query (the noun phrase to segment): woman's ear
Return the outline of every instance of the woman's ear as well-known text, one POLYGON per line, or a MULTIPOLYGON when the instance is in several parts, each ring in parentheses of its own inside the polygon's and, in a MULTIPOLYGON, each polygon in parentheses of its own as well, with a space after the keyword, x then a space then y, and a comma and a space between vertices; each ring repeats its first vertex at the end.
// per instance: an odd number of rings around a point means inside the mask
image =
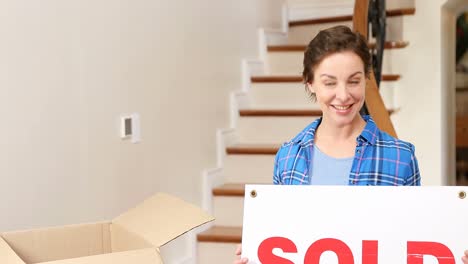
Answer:
POLYGON ((309 91, 313 94, 317 93, 315 91, 315 90, 314 86, 312 82, 307 82, 306 84, 309 91))

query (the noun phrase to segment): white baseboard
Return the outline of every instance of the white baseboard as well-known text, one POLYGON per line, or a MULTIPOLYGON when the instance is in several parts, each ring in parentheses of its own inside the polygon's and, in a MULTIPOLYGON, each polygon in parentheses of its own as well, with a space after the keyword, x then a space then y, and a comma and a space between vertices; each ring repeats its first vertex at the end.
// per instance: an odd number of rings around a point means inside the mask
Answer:
MULTIPOLYGON (((251 85, 251 77, 268 74, 267 63, 267 48, 269 44, 282 44, 287 41, 288 15, 287 5, 285 3, 282 10, 282 29, 264 29, 262 28, 258 30, 258 49, 259 59, 243 59, 241 63, 241 71, 242 85, 239 90, 230 93, 229 97, 230 117, 229 128, 216 130, 216 168, 207 169, 202 172, 202 208, 209 213, 213 215, 213 200, 212 189, 225 183, 225 178, 223 174, 224 161, 226 154, 226 147, 239 141, 235 130, 239 116, 239 109, 249 108, 250 104, 248 95, 251 85)), ((211 223, 198 228, 191 231, 186 240, 191 243, 190 252, 175 263, 182 264, 197 264, 197 245, 196 234, 210 228, 213 224, 211 223)))
POLYGON ((287 31, 283 31, 279 29, 264 29, 263 32, 265 34, 266 42, 269 45, 282 45, 287 43, 288 39, 288 35, 287 31))
POLYGON ((238 137, 235 132, 235 129, 231 128, 227 129, 218 129, 216 133, 217 161, 217 168, 223 168, 224 166, 224 159, 226 155, 226 147, 235 143, 238 141, 238 137))
POLYGON ((188 247, 188 251, 186 255, 181 257, 177 260, 174 260, 173 263, 180 264, 197 264, 197 234, 207 230, 208 229, 213 226, 213 222, 211 222, 211 223, 203 225, 192 230, 185 234, 184 235, 185 242, 187 243, 188 247))

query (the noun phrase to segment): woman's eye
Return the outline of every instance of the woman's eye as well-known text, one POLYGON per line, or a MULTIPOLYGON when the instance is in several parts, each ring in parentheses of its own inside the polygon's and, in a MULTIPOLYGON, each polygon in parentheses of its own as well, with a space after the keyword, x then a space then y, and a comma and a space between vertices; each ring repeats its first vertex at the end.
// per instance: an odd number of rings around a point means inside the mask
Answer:
POLYGON ((355 81, 357 80, 353 81, 349 81, 349 84, 354 85, 356 85, 360 83, 360 81, 355 81))
POLYGON ((325 83, 325 87, 326 86, 330 87, 335 85, 336 84, 331 82, 329 83, 325 83))

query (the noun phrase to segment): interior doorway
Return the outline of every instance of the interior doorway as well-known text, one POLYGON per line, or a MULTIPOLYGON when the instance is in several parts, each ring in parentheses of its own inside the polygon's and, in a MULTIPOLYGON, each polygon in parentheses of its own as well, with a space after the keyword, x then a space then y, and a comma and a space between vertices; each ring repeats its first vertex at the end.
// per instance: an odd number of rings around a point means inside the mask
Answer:
POLYGON ((455 76, 456 90, 455 94, 456 104, 456 184, 459 185, 468 186, 468 12, 466 11, 459 14, 456 19, 456 71, 455 76))

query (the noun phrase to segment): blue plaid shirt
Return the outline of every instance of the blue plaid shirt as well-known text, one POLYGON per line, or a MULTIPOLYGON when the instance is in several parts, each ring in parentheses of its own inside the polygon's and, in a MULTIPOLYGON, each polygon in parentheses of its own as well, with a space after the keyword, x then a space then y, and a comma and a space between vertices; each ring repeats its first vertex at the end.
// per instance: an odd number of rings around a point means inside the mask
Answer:
MULTIPOLYGON (((378 129, 378 128, 370 116, 362 116, 367 123, 364 129, 358 138, 353 163, 349 177, 348 185, 361 185, 365 186, 386 185, 396 186, 407 185, 420 185, 420 175, 417 160, 415 156, 414 146, 410 143, 397 139, 378 129)), ((321 117, 308 126, 292 140, 282 145, 276 154, 273 180, 274 184, 293 185, 297 185, 310 184, 311 180, 310 171, 313 165, 311 161, 314 141, 315 132, 321 121, 321 117)))

